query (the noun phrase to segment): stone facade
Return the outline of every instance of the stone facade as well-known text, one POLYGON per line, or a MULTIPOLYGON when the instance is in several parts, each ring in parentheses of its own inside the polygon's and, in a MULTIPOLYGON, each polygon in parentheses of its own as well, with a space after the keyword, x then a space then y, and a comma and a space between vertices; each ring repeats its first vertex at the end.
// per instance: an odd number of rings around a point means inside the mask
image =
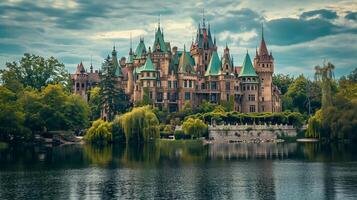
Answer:
MULTIPOLYGON (((182 52, 176 47, 171 48, 170 43, 165 41, 163 30, 159 24, 155 32, 155 38, 153 46, 147 49, 143 38, 140 38, 140 42, 134 52, 131 47, 127 58, 121 58, 119 63, 114 48, 112 58, 115 65, 121 73, 117 73, 120 78, 119 87, 123 88, 130 97, 133 103, 140 101, 146 94, 152 101, 153 106, 173 112, 182 109, 185 103, 188 102, 194 107, 198 106, 201 102, 205 100, 215 104, 227 102, 234 106, 234 110, 245 113, 254 112, 281 112, 280 92, 278 88, 272 84, 272 76, 274 72, 274 59, 272 53, 268 52, 263 34, 262 35, 260 46, 252 62, 247 51, 242 66, 235 66, 227 44, 223 51, 223 55, 219 56, 217 50, 216 40, 212 35, 210 29, 210 25, 203 20, 198 26, 196 38, 192 43, 189 49, 184 46, 182 52)), ((79 68, 73 76, 73 81, 74 85, 73 91, 80 94, 85 97, 89 87, 77 87, 77 83, 81 84, 83 82, 93 85, 89 79, 92 75, 79 68)))

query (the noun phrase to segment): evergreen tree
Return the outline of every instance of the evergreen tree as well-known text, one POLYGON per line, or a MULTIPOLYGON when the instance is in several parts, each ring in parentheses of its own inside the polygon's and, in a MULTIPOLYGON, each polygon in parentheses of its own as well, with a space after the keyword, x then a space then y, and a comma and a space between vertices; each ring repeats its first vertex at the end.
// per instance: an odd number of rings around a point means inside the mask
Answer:
POLYGON ((129 99, 122 89, 118 88, 118 80, 115 74, 115 67, 114 63, 108 55, 108 56, 102 66, 102 69, 100 74, 100 90, 99 94, 102 107, 104 114, 106 115, 106 120, 112 121, 117 114, 125 112, 127 110, 129 103, 129 99))

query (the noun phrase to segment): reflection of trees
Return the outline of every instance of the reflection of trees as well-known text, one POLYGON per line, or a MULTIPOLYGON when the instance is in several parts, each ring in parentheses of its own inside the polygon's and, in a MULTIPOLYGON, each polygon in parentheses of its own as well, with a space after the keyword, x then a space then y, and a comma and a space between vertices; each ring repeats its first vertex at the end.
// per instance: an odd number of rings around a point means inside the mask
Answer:
POLYGON ((84 155, 90 162, 90 163, 99 165, 101 166, 106 165, 110 162, 112 161, 113 157, 112 150, 112 146, 110 145, 101 146, 91 145, 87 144, 89 145, 84 145, 83 148, 84 155))

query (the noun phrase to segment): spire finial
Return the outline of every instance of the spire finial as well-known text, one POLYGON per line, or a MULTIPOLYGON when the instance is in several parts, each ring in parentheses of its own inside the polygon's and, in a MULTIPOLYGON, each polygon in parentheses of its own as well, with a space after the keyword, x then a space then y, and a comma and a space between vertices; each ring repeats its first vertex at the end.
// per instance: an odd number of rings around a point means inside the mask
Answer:
POLYGON ((262 34, 262 41, 264 38, 264 30, 263 23, 261 24, 262 34))
POLYGON ((90 57, 91 62, 90 63, 90 73, 93 73, 93 69, 92 60, 92 54, 90 57))
POLYGON ((130 49, 132 49, 132 33, 130 31, 130 49))
POLYGON ((160 29, 160 22, 161 14, 159 14, 158 19, 158 29, 160 29))
POLYGON ((204 9, 203 7, 202 20, 202 25, 204 29, 205 27, 205 16, 204 9))

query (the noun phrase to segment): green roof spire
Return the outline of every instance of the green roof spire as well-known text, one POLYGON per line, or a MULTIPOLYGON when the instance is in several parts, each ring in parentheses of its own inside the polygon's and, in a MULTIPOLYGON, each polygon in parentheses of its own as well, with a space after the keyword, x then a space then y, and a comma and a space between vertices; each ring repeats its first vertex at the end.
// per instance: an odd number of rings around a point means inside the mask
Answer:
POLYGON ((184 50, 179 58, 179 63, 178 67, 180 72, 183 73, 189 73, 193 74, 195 73, 193 67, 194 63, 192 63, 190 54, 187 52, 186 51, 185 44, 184 46, 184 50))
POLYGON ((147 71, 154 71, 155 73, 156 69, 155 71, 152 61, 149 56, 148 56, 146 61, 143 67, 141 67, 140 72, 147 71))
POLYGON ((216 76, 220 74, 221 70, 221 65, 222 65, 218 55, 217 51, 214 51, 212 54, 211 60, 210 60, 206 73, 205 71, 205 76, 216 76))
POLYGON ((139 58, 143 56, 145 53, 146 55, 146 49, 144 41, 144 38, 140 38, 140 41, 136 49, 135 53, 136 57, 140 57, 139 58))
POLYGON ((153 47, 155 53, 158 49, 157 47, 159 46, 160 51, 163 52, 167 52, 167 50, 166 45, 164 40, 164 36, 160 27, 159 26, 155 34, 155 39, 153 47))
POLYGON ((239 77, 257 77, 258 75, 256 73, 251 61, 250 57, 248 53, 248 51, 247 51, 242 67, 241 71, 240 72, 239 77))

